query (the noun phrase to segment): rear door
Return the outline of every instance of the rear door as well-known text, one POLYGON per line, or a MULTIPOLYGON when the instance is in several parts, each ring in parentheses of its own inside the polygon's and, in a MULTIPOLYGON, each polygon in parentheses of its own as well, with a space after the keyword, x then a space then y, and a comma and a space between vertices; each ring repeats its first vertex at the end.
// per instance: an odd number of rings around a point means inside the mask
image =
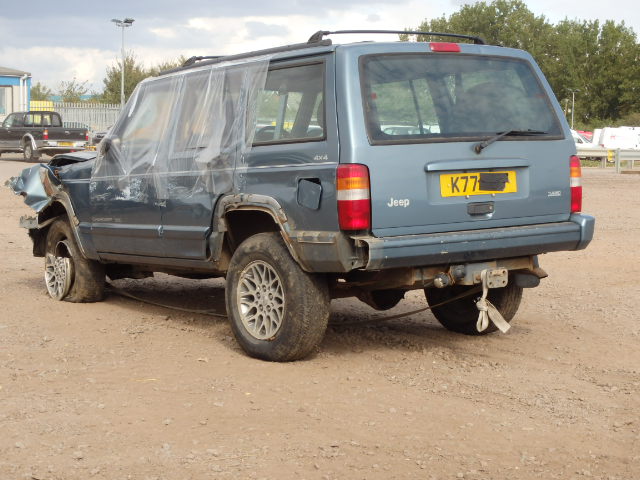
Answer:
POLYGON ((450 53, 375 54, 361 57, 360 66, 367 133, 370 145, 356 161, 370 166, 373 233, 380 236, 455 231, 567 220, 569 213, 569 157, 572 153, 573 141, 566 139, 554 108, 535 70, 526 58, 450 53))

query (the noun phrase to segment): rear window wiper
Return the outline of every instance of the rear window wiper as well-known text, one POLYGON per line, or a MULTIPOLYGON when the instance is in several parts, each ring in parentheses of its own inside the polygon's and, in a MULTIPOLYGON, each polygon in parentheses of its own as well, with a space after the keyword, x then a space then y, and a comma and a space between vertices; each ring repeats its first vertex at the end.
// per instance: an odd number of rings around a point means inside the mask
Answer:
POLYGON ((474 145, 473 149, 475 153, 480 154, 486 147, 495 142, 506 136, 528 136, 543 135, 549 132, 537 130, 529 129, 527 130, 508 130, 503 132, 499 132, 494 136, 487 139, 474 145))

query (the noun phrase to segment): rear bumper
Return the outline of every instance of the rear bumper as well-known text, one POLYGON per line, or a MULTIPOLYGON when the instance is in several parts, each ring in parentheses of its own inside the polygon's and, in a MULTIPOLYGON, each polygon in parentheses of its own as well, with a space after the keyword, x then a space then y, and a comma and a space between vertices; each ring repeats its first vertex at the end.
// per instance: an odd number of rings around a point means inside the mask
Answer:
POLYGON ((593 237, 595 221, 594 217, 583 214, 571 214, 569 221, 534 225, 457 232, 377 238, 373 237, 357 237, 356 240, 366 245, 368 252, 368 260, 365 269, 369 270, 449 264, 453 262, 469 262, 511 257, 527 256, 556 251, 578 250, 586 248, 593 237))
POLYGON ((38 146, 38 151, 45 151, 59 153, 66 153, 85 150, 86 146, 86 142, 72 142, 75 144, 72 146, 55 145, 51 145, 43 144, 38 146))

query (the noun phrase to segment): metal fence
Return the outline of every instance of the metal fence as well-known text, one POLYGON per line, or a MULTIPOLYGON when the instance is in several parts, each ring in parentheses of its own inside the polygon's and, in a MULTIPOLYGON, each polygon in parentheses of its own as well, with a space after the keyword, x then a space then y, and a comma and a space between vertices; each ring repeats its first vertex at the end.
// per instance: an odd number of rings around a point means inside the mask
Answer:
POLYGON ((104 131, 114 124, 120 112, 120 104, 84 103, 75 103, 53 102, 53 110, 60 113, 65 126, 72 127, 86 127, 92 132, 104 131))
POLYGON ((607 161, 614 163, 617 173, 622 172, 624 162, 628 170, 633 170, 636 162, 640 162, 640 150, 633 149, 621 150, 623 149, 608 150, 603 147, 597 146, 587 146, 577 145, 577 154, 582 158, 590 158, 599 159, 601 168, 605 168, 607 164, 607 161))

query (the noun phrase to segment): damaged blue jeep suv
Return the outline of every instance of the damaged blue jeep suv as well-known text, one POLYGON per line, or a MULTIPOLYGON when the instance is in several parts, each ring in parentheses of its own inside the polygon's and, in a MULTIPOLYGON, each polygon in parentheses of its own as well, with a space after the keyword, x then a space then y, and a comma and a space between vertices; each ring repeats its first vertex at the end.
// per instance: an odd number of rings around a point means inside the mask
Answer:
POLYGON ((103 299, 106 278, 138 278, 158 272, 201 278, 225 276, 227 313, 237 341, 250 356, 275 361, 290 361, 308 356, 322 340, 329 320, 331 298, 354 296, 378 310, 393 308, 411 289, 422 289, 435 317, 450 331, 473 335, 507 329, 520 304, 523 289, 537 286, 546 275, 537 262, 539 253, 584 249, 593 238, 594 218, 581 213, 582 191, 580 165, 568 125, 548 83, 530 55, 520 50, 487 45, 477 36, 421 33, 424 38, 456 38, 459 42, 371 42, 335 45, 326 36, 343 32, 318 32, 306 43, 232 56, 191 58, 181 67, 140 83, 96 153, 59 155, 46 165, 36 165, 12 181, 12 186, 38 214, 22 221, 34 243, 34 255, 44 258, 46 288, 53 299, 87 303, 103 299))

